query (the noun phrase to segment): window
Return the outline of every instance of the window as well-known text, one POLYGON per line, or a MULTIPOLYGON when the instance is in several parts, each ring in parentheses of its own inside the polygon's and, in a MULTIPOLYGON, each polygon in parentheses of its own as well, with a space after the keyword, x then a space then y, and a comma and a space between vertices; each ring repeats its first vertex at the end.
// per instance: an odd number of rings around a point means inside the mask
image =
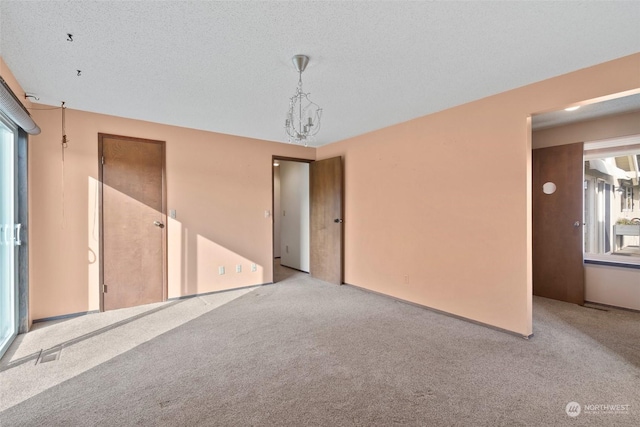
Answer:
POLYGON ((601 260, 635 264, 640 264, 640 135, 623 139, 585 143, 584 180, 584 247, 585 259, 601 260))
POLYGON ((27 133, 36 135, 41 132, 15 94, 0 76, 0 358, 7 349, 18 332, 27 332, 28 324, 28 241, 24 240, 25 234, 22 230, 22 225, 27 223, 28 218, 27 171, 27 133))
POLYGON ((17 128, 0 113, 0 358, 18 332, 17 317, 17 273, 16 268, 17 264, 16 233, 17 229, 16 218, 16 204, 15 149, 17 145, 17 128))
POLYGON ((624 186, 620 188, 622 193, 621 202, 621 211, 623 212, 634 211, 634 188, 631 186, 624 186))

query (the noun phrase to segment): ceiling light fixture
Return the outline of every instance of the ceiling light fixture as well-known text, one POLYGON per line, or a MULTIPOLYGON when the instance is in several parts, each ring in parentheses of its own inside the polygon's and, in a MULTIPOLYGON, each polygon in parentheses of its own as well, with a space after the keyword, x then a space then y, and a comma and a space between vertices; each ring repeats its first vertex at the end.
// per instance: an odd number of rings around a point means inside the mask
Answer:
POLYGON ((580 106, 575 106, 571 107, 565 108, 565 111, 574 111, 580 108, 580 106))
POLYGON ((292 59, 295 67, 299 74, 299 80, 295 95, 290 98, 290 104, 285 123, 285 129, 290 143, 304 144, 304 146, 308 146, 312 142, 314 137, 320 131, 320 122, 323 109, 309 99, 310 93, 304 93, 302 86, 302 74, 309 62, 309 57, 305 55, 295 55, 292 59))

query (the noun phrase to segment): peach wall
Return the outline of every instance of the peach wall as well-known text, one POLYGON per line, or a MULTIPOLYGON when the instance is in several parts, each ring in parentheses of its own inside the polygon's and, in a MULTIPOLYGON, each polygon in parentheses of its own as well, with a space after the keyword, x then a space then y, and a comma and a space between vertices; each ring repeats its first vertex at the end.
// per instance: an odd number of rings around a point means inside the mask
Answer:
POLYGON ((32 104, 30 99, 24 98, 25 92, 1 56, 0 57, 0 75, 11 89, 22 104, 27 108, 32 108, 32 104))
POLYGON ((69 141, 63 164, 61 149, 61 110, 34 111, 34 118, 42 130, 42 134, 30 139, 30 199, 31 225, 30 282, 33 319, 99 309, 98 278, 99 237, 97 202, 98 186, 98 132, 166 141, 167 208, 177 210, 176 220, 168 219, 168 298, 272 282, 272 217, 265 218, 265 210, 272 210, 272 155, 311 159, 315 157, 314 149, 151 123, 67 109, 66 114, 66 129, 69 141), (218 275, 218 266, 225 266, 226 275, 218 275), (236 264, 242 264, 242 273, 235 273, 236 264), (253 262, 257 267, 257 272, 250 272, 253 262))
POLYGON ((533 149, 541 148, 578 142, 584 142, 640 134, 640 111, 610 116, 541 130, 533 132, 533 149))
POLYGON ((530 115, 536 112, 556 110, 570 104, 640 88, 640 53, 557 77, 323 147, 317 150, 317 159, 343 155, 345 160, 345 282, 525 335, 532 334, 531 219, 531 146, 530 115), (476 189, 470 193, 465 191, 470 184, 476 189))
POLYGON ((640 88, 640 53, 487 98, 314 150, 67 109, 67 133, 70 141, 63 168, 61 158, 60 110, 34 112, 34 118, 44 132, 30 140, 31 276, 32 319, 97 309, 98 293, 96 220, 97 132, 167 141, 168 208, 177 210, 177 219, 168 221, 169 251, 169 297, 199 293, 271 281, 271 219, 264 219, 264 211, 271 208, 271 156, 310 158, 346 157, 345 274, 346 282, 526 335, 532 332, 531 303, 530 114, 640 88), (248 262, 259 265, 257 274, 244 274, 248 262), (226 265, 226 276, 216 275, 219 264, 226 265), (236 262, 244 265, 240 276, 233 273, 236 262), (478 191, 462 193, 471 183, 478 191))

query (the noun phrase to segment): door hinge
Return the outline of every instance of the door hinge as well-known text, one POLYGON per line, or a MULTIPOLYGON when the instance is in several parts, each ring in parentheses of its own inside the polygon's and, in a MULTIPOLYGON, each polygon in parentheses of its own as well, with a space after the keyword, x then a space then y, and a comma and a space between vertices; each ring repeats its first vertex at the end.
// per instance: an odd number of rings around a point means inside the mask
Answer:
POLYGON ((102 291, 103 293, 107 293, 107 286, 106 284, 102 284, 102 291))
POLYGON ((105 163, 105 161, 104 156, 101 156, 101 164, 104 165, 105 163))

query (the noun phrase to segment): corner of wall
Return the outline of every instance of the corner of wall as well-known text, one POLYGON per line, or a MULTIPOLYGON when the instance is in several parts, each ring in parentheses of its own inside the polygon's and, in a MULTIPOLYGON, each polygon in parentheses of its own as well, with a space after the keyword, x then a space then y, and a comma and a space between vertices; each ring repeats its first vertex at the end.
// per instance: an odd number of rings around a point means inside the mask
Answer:
POLYGON ((19 83, 10 69, 5 62, 1 55, 0 58, 0 75, 11 89, 14 93, 20 102, 27 108, 32 108, 33 106, 30 100, 25 97, 25 92, 19 83))

